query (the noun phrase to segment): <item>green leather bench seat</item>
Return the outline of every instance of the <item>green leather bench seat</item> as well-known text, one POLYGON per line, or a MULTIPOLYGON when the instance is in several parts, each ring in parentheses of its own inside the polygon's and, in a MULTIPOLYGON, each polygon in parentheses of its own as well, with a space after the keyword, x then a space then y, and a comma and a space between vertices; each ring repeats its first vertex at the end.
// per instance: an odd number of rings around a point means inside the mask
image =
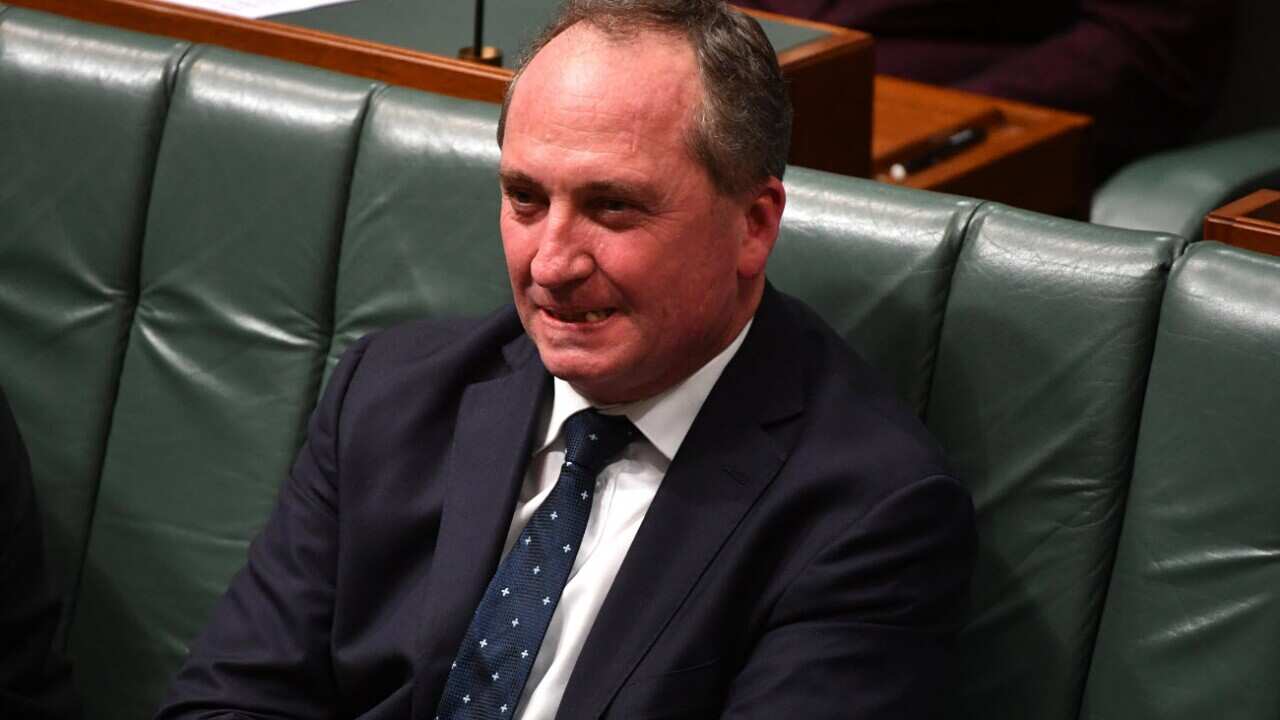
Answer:
POLYGON ((1137 449, 1131 495, 1086 697, 1086 718, 1146 717, 1231 720, 1276 717, 1280 701, 1280 517, 1280 259, 1211 243, 1198 243, 1179 260, 1164 300, 1137 449))
MULTIPOLYGON (((485 313, 509 298, 497 225, 495 108, 382 85, 293 65, 0 7, 0 375, 29 443, 60 585, 71 602, 67 640, 90 719, 147 717, 266 516, 302 437, 306 419, 338 354, 363 333, 412 317, 485 313)), ((1251 694, 1235 718, 1272 718, 1278 698, 1258 680, 1280 671, 1273 639, 1280 607, 1277 550, 1274 421, 1280 401, 1280 266, 1253 255, 1206 244, 1185 255, 1181 238, 1065 221, 975 201, 792 168, 783 232, 769 270, 775 285, 808 301, 883 371, 941 439, 978 502, 980 549, 957 716, 991 718, 1196 718, 1225 692, 1251 694)))
POLYGON ((25 433, 49 533, 48 541, 59 590, 70 594, 83 557, 129 329, 136 303, 138 264, 157 149, 168 103, 166 88, 187 45, 170 40, 131 34, 11 8, 0 9, 0 329, 0 380, 24 424, 39 430, 25 433))
MULTIPOLYGON (((1204 215, 1257 189, 1280 187, 1280 126, 1210 141, 1153 155, 1130 164, 1114 175, 1094 194, 1090 221, 1110 226, 1177 233, 1192 241, 1202 239, 1204 215)), ((1258 96, 1271 94, 1259 91, 1258 96)))
POLYGON ((948 292, 965 230, 978 202, 939 194, 913 193, 905 195, 886 185, 858 182, 858 192, 843 192, 825 174, 794 167, 787 171, 788 200, 782 231, 768 269, 771 280, 822 311, 826 320, 845 337, 856 343, 869 360, 882 370, 911 404, 922 412, 926 404, 948 292))
POLYGON ((500 197, 496 184, 499 152, 495 140, 496 113, 493 107, 388 86, 375 93, 363 127, 347 205, 334 302, 334 334, 329 356, 331 367, 346 346, 369 331, 412 318, 483 314, 509 300, 510 294, 496 222, 500 197))
POLYGON ((1178 238, 1129 234, 988 205, 971 222, 950 293, 926 421, 942 443, 958 473, 972 490, 978 515, 980 552, 974 580, 972 619, 965 635, 962 687, 974 717, 1075 718, 1102 606, 1129 478, 1131 452, 1138 429, 1142 390, 1167 273, 1183 244, 1178 238))
POLYGON ((134 688, 114 681, 111 671, 123 650, 150 677, 163 678, 181 649, 172 640, 195 634, 210 603, 209 583, 230 578, 275 498, 274 484, 287 473, 317 391, 332 324, 333 286, 348 181, 371 84, 354 79, 305 71, 280 75, 274 63, 200 46, 189 51, 179 65, 155 167, 137 283, 137 305, 125 354, 114 415, 71 640, 87 694, 109 707, 134 707, 133 717, 141 716, 150 702, 133 696, 134 688))

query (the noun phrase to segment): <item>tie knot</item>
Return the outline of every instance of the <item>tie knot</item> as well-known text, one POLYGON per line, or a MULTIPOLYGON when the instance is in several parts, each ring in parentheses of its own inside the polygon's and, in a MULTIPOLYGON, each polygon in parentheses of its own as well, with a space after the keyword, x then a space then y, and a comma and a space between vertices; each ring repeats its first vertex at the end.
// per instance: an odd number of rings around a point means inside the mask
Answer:
POLYGON ((575 413, 566 420, 564 427, 566 443, 565 456, 566 461, 582 466, 597 473, 639 433, 625 416, 606 415, 590 408, 575 413))

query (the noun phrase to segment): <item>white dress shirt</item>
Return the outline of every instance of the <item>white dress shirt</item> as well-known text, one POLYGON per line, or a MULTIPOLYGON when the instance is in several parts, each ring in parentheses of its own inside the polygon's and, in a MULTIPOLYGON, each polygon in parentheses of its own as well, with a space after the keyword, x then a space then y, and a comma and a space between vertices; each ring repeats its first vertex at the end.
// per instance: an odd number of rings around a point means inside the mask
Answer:
MULTIPOLYGON (((632 403, 600 407, 604 413, 626 415, 644 437, 631 443, 598 476, 589 519, 564 591, 553 616, 520 699, 515 717, 521 720, 549 720, 554 717, 578 657, 592 625, 667 470, 700 409, 727 364, 738 351, 750 327, 750 321, 730 345, 684 381, 652 398, 632 403)), ((553 399, 542 411, 542 438, 530 461, 505 544, 508 553, 524 527, 555 486, 564 457, 563 422, 572 414, 593 405, 563 380, 553 380, 553 399)))

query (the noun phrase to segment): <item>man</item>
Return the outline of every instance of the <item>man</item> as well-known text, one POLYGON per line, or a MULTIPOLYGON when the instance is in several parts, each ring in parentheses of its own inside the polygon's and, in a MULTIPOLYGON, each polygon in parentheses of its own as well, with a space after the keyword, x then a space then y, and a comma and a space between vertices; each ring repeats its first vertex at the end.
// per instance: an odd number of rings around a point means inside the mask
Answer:
POLYGON ((972 506, 920 425, 809 310, 769 288, 763 275, 785 202, 783 171, 790 116, 777 63, 758 26, 713 0, 581 0, 569 4, 518 75, 499 126, 502 235, 515 305, 478 324, 416 324, 366 338, 351 349, 331 381, 279 506, 173 688, 162 717, 552 718, 619 717, 928 717, 941 711, 972 553, 972 506))

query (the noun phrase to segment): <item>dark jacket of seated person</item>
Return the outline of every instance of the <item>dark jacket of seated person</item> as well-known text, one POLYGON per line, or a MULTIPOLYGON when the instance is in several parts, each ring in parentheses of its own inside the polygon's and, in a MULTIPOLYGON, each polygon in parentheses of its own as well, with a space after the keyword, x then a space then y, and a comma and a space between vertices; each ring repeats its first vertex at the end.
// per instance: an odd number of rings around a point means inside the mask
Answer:
POLYGON ((43 547, 41 523, 36 504, 29 459, 6 397, 0 388, 0 718, 16 720, 78 717, 78 706, 72 690, 67 665, 52 648, 60 615, 59 605, 50 592, 43 547))
POLYGON ((770 288, 764 273, 786 202, 782 178, 790 127, 785 84, 763 30, 716 0, 577 0, 549 28, 511 93, 501 133, 499 233, 514 303, 479 322, 430 319, 372 334, 352 345, 333 373, 277 506, 172 686, 160 718, 360 718, 364 720, 577 720, 589 718, 934 718, 945 714, 974 551, 972 502, 914 412, 806 305, 770 288), (756 110, 722 117, 745 122, 696 137, 730 139, 703 155, 690 140, 705 107, 743 107, 747 98, 756 110))

